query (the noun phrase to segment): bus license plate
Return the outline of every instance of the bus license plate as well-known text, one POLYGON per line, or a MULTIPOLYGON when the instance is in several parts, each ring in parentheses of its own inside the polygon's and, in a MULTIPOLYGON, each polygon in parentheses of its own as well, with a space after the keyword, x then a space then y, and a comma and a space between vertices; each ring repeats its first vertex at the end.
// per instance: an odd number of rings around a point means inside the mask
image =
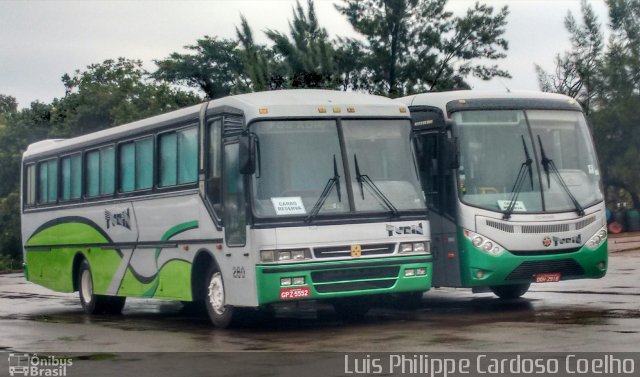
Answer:
POLYGON ((280 299, 282 300, 301 299, 306 298, 310 296, 310 288, 305 286, 306 287, 285 288, 281 288, 280 293, 280 299))
POLYGON ((561 275, 560 273, 545 273, 541 274, 536 274, 535 277, 535 282, 538 283, 560 282, 561 275))

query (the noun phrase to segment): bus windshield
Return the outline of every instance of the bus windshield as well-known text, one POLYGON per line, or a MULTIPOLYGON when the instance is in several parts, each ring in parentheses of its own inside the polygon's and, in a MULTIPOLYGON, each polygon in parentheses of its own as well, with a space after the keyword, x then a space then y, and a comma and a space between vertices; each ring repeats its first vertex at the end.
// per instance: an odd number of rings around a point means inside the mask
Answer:
POLYGON ((259 217, 308 216, 326 188, 329 191, 316 216, 339 215, 349 213, 352 206, 359 213, 371 213, 392 212, 386 201, 392 204, 395 211, 424 210, 425 206, 415 169, 410 147, 410 122, 406 120, 341 120, 349 175, 345 174, 343 154, 336 120, 276 120, 257 122, 252 128, 259 138, 259 167, 253 177, 254 213, 259 217), (347 185, 351 186, 355 203, 350 207, 347 185), (335 177, 333 186, 327 183, 335 177), (351 176, 351 182, 347 182, 346 176, 351 176))
POLYGON ((603 200, 600 184, 600 173, 584 116, 576 111, 540 110, 487 110, 455 112, 452 116, 458 130, 460 146, 459 192, 463 201, 473 206, 501 212, 507 210, 517 191, 517 198, 511 209, 514 213, 575 211, 603 200), (518 185, 516 181, 522 169, 522 182, 518 185), (531 163, 527 166, 527 156, 531 157, 531 163))

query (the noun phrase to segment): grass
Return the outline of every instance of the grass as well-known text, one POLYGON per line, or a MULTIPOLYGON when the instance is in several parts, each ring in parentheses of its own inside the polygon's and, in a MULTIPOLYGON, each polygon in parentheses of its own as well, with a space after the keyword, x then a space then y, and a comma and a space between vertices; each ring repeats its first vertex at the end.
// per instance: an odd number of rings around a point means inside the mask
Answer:
POLYGON ((5 255, 0 255, 0 273, 5 273, 14 271, 18 271, 22 269, 22 262, 18 260, 14 259, 9 256, 5 255))

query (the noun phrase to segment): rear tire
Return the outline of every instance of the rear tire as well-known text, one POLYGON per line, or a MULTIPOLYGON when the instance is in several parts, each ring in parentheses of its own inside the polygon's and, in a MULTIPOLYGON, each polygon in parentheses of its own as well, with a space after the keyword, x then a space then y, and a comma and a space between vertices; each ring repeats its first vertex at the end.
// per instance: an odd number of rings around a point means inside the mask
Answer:
POLYGON ((520 297, 524 295, 528 290, 531 284, 528 283, 524 284, 505 285, 493 286, 489 287, 493 293, 501 299, 515 299, 520 297))
POLYGON ((205 302, 206 308, 210 321, 215 327, 222 328, 227 328, 231 326, 234 320, 235 308, 232 306, 226 304, 226 300, 224 284, 221 272, 215 269, 211 269, 207 276, 206 283, 206 295, 205 302))
POLYGON ((126 297, 113 296, 95 295, 93 287, 93 282, 91 270, 88 262, 85 259, 80 265, 78 272, 77 285, 79 292, 80 301, 83 309, 87 314, 101 314, 105 313, 110 314, 120 314, 126 302, 126 297))

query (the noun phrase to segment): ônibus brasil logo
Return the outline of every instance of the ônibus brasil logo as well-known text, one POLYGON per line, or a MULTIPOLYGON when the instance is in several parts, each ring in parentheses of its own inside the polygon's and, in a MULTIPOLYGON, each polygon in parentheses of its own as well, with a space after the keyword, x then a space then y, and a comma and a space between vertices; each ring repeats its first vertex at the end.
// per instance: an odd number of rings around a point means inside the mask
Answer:
POLYGON ((50 376, 61 377, 67 375, 67 368, 73 365, 72 359, 70 358, 51 356, 44 356, 24 354, 10 353, 8 359, 10 376, 50 376))

